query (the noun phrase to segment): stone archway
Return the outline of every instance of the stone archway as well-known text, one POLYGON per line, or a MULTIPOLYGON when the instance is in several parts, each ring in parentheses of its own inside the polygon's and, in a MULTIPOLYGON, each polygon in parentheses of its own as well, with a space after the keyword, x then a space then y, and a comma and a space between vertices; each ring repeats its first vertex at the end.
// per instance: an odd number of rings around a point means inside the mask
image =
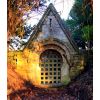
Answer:
POLYGON ((61 68, 63 64, 63 60, 61 54, 57 51, 52 49, 48 49, 44 51, 43 51, 40 56, 40 65, 39 63, 41 70, 41 85, 48 85, 51 86, 49 85, 53 86, 56 85, 54 86, 61 84, 61 68))

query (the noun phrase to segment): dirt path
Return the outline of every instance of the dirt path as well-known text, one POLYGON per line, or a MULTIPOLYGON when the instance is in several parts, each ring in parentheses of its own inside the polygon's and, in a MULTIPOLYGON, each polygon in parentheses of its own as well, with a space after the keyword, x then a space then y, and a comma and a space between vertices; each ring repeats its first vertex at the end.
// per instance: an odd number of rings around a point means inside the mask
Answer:
POLYGON ((92 100, 92 81, 93 83, 92 75, 92 71, 84 73, 83 74, 79 76, 76 80, 72 80, 74 81, 72 82, 67 86, 58 88, 45 89, 36 87, 29 83, 26 84, 26 88, 25 89, 21 89, 16 91, 13 91, 12 93, 8 95, 8 100, 92 100))

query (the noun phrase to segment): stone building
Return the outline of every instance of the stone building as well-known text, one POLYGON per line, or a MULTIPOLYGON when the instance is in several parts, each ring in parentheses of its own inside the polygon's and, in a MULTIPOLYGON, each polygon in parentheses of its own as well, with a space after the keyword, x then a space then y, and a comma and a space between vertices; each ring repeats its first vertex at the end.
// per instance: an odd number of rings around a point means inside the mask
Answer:
POLYGON ((83 58, 82 55, 79 54, 79 52, 78 48, 75 43, 72 39, 71 37, 71 33, 65 28, 63 23, 59 15, 56 10, 52 4, 50 4, 39 22, 33 32, 29 40, 25 46, 23 50, 19 51, 12 51, 14 52, 9 51, 8 54, 8 64, 13 66, 11 67, 16 70, 17 74, 18 72, 20 76, 29 81, 33 84, 38 86, 49 87, 59 86, 63 85, 67 85, 71 80, 73 78, 78 75, 81 70, 83 70, 84 66, 83 58))

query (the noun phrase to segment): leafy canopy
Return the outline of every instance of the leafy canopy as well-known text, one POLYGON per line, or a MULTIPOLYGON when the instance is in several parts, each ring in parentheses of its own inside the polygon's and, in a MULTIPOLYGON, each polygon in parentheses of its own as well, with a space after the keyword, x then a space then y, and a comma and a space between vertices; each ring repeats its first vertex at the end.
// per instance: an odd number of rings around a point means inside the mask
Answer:
POLYGON ((8 12, 7 10, 8 17, 8 21, 7 19, 8 23, 8 30, 7 28, 8 34, 8 38, 11 36, 15 36, 16 35, 22 37, 24 33, 24 21, 26 20, 23 20, 23 16, 24 16, 26 12, 36 9, 37 9, 37 11, 40 6, 44 6, 44 3, 47 1, 45 0, 8 0, 7 2, 8 12))
MULTIPOLYGON (((93 35, 93 1, 91 0, 76 0, 74 5, 71 11, 70 12, 70 17, 65 23, 66 25, 72 33, 72 36, 73 38, 76 42, 78 46, 84 48, 84 50, 87 44, 85 43, 88 43, 92 45, 93 35), (92 43, 89 43, 90 42, 92 43)), ((90 48, 89 44, 88 47, 89 48, 90 48)))

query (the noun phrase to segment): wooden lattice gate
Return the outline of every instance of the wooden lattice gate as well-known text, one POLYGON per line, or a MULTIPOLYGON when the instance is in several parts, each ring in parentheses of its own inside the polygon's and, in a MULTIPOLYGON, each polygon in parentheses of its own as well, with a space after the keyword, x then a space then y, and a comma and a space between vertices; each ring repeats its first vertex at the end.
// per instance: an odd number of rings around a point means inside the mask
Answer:
POLYGON ((59 54, 56 50, 52 50, 50 49, 45 51, 41 54, 40 58, 40 62, 41 72, 41 84, 44 85, 56 85, 61 83, 61 72, 62 62, 62 58, 60 54, 60 52, 59 54))

